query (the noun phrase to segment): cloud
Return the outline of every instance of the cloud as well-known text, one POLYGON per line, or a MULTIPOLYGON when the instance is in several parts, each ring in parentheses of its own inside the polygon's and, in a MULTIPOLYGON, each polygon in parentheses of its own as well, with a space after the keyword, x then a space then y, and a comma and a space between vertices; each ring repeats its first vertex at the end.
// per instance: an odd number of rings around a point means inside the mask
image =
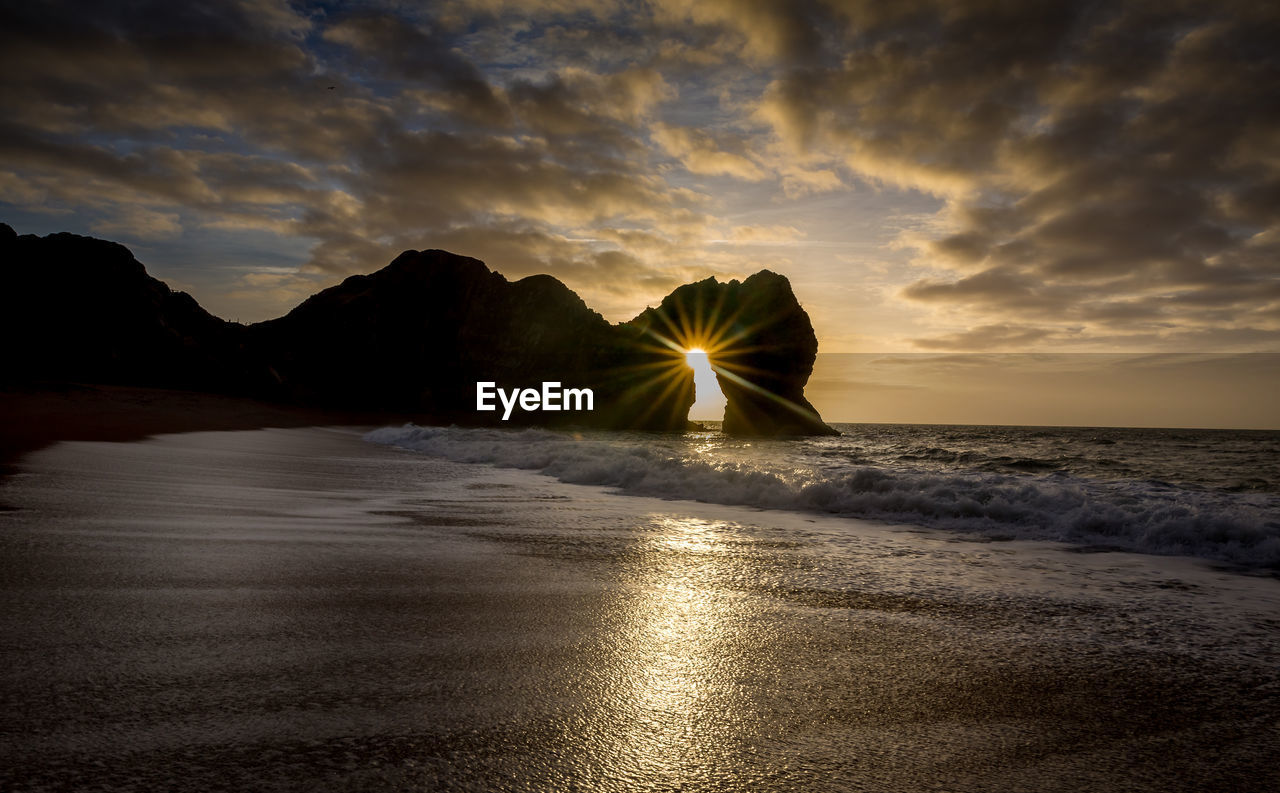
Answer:
POLYGON ((1103 6, 1069 3, 1031 6, 955 3, 911 19, 860 18, 857 42, 837 64, 803 65, 775 80, 757 110, 781 139, 798 150, 825 152, 864 178, 950 197, 951 233, 919 245, 917 265, 932 270, 901 291, 903 298, 958 312, 990 327, 1009 317, 1032 317, 1064 327, 1084 322, 1085 336, 1110 336, 1139 330, 1170 342, 1188 328, 1231 330, 1273 346, 1280 338, 1273 313, 1277 269, 1255 254, 1249 241, 1280 224, 1276 158, 1256 146, 1262 129, 1280 135, 1280 118, 1268 111, 1280 73, 1280 58, 1263 41, 1280 30, 1280 15, 1266 4, 1191 4, 1172 9, 1162 4, 1134 2, 1103 6))
POLYGON ((792 226, 782 225, 758 226, 735 226, 730 233, 730 239, 737 242, 752 243, 790 243, 801 239, 805 236, 803 232, 792 226))
POLYGON ((647 68, 628 69, 610 74, 598 74, 578 68, 568 68, 552 74, 542 81, 514 80, 509 89, 511 102, 522 123, 537 133, 554 136, 601 137, 616 148, 634 148, 635 144, 627 139, 621 128, 635 126, 650 115, 656 105, 675 96, 675 92, 657 71, 647 68))
MULTIPOLYGON (((1280 31, 1280 13, 1267 3, 1188 3, 1173 7, 1157 2, 997 4, 970 2, 892 4, 780 3, 722 0, 682 13, 688 23, 719 25, 741 37, 748 57, 774 64, 773 77, 755 103, 753 114, 797 160, 830 175, 824 186, 838 184, 837 167, 884 187, 922 191, 948 199, 952 233, 921 245, 917 265, 932 271, 901 292, 906 299, 962 310, 979 322, 1035 312, 1043 322, 1075 323, 1087 318, 1086 335, 1113 331, 1109 319, 1140 303, 1178 317, 1192 292, 1229 300, 1240 319, 1222 321, 1269 336, 1280 329, 1266 313, 1277 273, 1249 251, 1248 239, 1280 224, 1280 164, 1264 141, 1280 133, 1273 86, 1280 82, 1280 57, 1265 42, 1280 31), (1227 283, 1254 288, 1224 292, 1227 283)), ((787 193, 800 196, 807 187, 793 176, 787 193)), ((1207 313, 1191 313, 1192 321, 1213 322, 1207 313)))
POLYGON ((149 240, 169 238, 181 234, 182 229, 178 213, 156 211, 142 207, 135 206, 120 209, 112 218, 96 221, 89 226, 93 231, 106 235, 117 235, 125 239, 136 239, 149 240))
POLYGON ((785 195, 789 198, 798 198, 811 194, 837 191, 845 187, 844 183, 834 170, 821 168, 812 170, 801 167, 792 166, 783 169, 782 186, 785 195))
POLYGON ((445 34, 427 24, 415 24, 404 18, 389 14, 367 12, 351 14, 326 27, 322 35, 325 40, 349 48, 353 57, 350 66, 371 72, 381 77, 410 82, 418 86, 436 90, 452 98, 451 107, 474 119, 498 125, 509 122, 509 110, 475 65, 455 51, 445 34))
POLYGON ((746 148, 742 141, 726 135, 717 138, 703 131, 658 123, 649 129, 652 139, 668 153, 679 160, 684 167, 692 173, 703 175, 724 175, 748 181, 757 181, 765 178, 766 173, 742 151, 746 148), (738 153, 727 149, 739 149, 738 153))
POLYGON ((704 0, 695 4, 676 0, 658 0, 654 4, 656 17, 661 21, 677 26, 689 24, 720 30, 740 41, 739 51, 749 59, 759 62, 769 62, 776 58, 802 59, 819 49, 827 23, 832 18, 834 10, 824 3, 807 0, 704 0))
POLYGON ((1001 324, 980 326, 941 337, 922 338, 913 340, 915 346, 922 349, 943 351, 1004 350, 1017 351, 1056 335, 1052 329, 1018 325, 1001 324))
MULTIPOLYGON (((911 259, 887 298, 928 326, 897 335, 927 349, 1093 344, 1271 349, 1280 344, 1280 159, 1277 155, 1280 15, 1274 4, 1228 0, 1008 3, 930 0, 896 3, 781 0, 627 3, 598 0, 325 6, 263 0, 210 4, 52 2, 0 8, 0 179, 7 205, 24 212, 69 212, 85 231, 173 240, 183 228, 228 234, 251 230, 310 244, 303 272, 322 279, 379 267, 402 249, 435 239, 490 251, 524 270, 544 269, 623 311, 647 289, 685 274, 746 273, 765 263, 733 247, 705 243, 725 228, 738 242, 795 241, 788 229, 820 227, 788 212, 843 211, 851 230, 882 222, 867 211, 876 200, 924 195, 943 208, 884 255, 911 259)), ((826 284, 838 263, 805 260, 793 276, 826 284)))

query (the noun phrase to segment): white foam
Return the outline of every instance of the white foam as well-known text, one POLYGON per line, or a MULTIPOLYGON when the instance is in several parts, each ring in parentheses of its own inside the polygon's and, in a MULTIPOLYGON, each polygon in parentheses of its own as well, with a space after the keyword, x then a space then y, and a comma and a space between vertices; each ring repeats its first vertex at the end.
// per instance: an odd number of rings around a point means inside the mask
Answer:
POLYGON ((1149 553, 1196 556, 1251 567, 1280 567, 1280 500, 1273 494, 1240 494, 1183 489, 1160 482, 1093 480, 1059 474, 1043 476, 974 472, 936 473, 851 464, 820 469, 789 468, 764 451, 750 462, 694 452, 689 446, 599 433, 586 436, 540 430, 511 431, 407 426, 370 431, 365 439, 465 462, 535 470, 569 483, 611 486, 625 493, 831 514, 898 522, 1013 539, 1051 540, 1149 553))

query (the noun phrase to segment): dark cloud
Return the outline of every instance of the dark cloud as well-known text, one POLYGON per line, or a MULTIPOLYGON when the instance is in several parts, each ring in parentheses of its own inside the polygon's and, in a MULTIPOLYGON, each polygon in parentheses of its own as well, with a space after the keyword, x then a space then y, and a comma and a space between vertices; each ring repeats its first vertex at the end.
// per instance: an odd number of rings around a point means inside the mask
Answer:
MULTIPOLYGON (((966 308, 975 317, 1035 312, 1042 321, 1075 322, 1083 316, 1102 326, 1136 304, 1162 303, 1169 317, 1191 289, 1213 294, 1220 285, 1252 286, 1230 293, 1236 311, 1258 310, 1274 300, 1275 267, 1258 260, 1253 242, 1280 222, 1279 161, 1259 141, 1280 137, 1280 12, 1273 3, 1054 3, 919 2, 898 4, 832 4, 844 17, 840 35, 822 37, 825 54, 791 56, 760 104, 758 113, 795 151, 827 156, 869 179, 950 197, 953 232, 924 245, 919 263, 936 271, 903 291, 909 299, 966 308)), ((1253 326, 1280 341, 1280 328, 1269 322, 1253 326)), ((799 18, 806 12, 770 5, 771 13, 799 18)), ((750 37, 756 23, 745 15, 734 22, 750 37)))
POLYGON ((510 122, 510 111, 475 65, 456 51, 450 36, 428 24, 415 24, 409 20, 389 14, 366 12, 348 15, 328 24, 322 35, 325 40, 344 46, 351 51, 342 61, 351 70, 394 81, 405 81, 447 98, 450 108, 474 120, 501 126, 510 122))

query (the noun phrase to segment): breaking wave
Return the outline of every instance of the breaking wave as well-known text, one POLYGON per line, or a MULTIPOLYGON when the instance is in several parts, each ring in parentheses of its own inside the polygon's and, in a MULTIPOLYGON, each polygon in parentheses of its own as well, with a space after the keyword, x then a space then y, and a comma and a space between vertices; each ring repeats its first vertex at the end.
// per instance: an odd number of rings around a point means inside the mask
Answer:
POLYGON ((461 462, 534 470, 568 483, 614 487, 621 493, 810 512, 919 525, 1003 539, 1047 540, 1142 553, 1196 556, 1253 568, 1280 568, 1280 496, 1273 493, 1239 493, 1194 489, 1151 479, 1099 480, 1057 472, 1045 473, 1028 464, 1024 473, 920 470, 862 463, 851 453, 843 464, 832 464, 830 449, 812 455, 813 466, 796 465, 798 440, 764 444, 745 460, 679 438, 632 437, 621 433, 594 433, 586 436, 542 430, 517 431, 407 426, 374 430, 365 439, 461 462), (782 444, 792 444, 786 454, 777 453, 782 444))

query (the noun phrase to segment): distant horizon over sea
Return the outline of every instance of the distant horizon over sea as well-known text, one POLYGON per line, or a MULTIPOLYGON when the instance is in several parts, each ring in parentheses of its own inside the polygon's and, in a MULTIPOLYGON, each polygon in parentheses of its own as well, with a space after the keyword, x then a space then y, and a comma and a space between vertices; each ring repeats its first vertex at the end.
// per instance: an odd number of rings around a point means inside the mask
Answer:
MULTIPOLYGON (((819 352, 804 393, 828 423, 1065 427, 1135 427, 1161 429, 1243 429, 1280 430, 1280 353, 827 353, 819 352)), ((692 420, 715 413, 699 413, 696 404, 692 420)))

